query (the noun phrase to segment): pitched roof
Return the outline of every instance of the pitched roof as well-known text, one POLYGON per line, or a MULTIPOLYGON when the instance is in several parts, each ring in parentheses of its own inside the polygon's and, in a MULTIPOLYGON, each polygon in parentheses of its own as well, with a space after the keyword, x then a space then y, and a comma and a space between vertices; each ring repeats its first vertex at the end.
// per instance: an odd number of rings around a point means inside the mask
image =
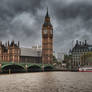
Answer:
POLYGON ((37 57, 41 57, 42 53, 41 49, 37 49, 27 48, 21 48, 21 56, 30 56, 37 57))
POLYGON ((47 12, 45 18, 49 18, 48 9, 47 7, 47 12))

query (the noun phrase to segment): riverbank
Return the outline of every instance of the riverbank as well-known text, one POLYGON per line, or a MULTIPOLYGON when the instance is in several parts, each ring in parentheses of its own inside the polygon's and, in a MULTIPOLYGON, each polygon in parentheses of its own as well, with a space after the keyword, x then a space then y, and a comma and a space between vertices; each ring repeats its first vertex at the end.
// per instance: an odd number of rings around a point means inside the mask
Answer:
POLYGON ((53 69, 53 70, 41 71, 37 71, 25 72, 10 72, 12 71, 4 72, 0 72, 0 75, 7 74, 13 74, 26 73, 33 73, 46 72, 78 72, 78 70, 69 70, 57 69, 53 69))

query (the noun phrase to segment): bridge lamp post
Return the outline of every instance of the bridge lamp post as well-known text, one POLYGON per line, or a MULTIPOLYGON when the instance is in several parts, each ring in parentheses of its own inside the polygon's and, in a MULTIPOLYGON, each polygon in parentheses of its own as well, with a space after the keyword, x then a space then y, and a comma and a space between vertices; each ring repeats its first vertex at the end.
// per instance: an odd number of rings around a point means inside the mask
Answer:
POLYGON ((26 63, 25 67, 26 73, 27 71, 28 65, 26 63))
POLYGON ((44 73, 44 63, 42 66, 42 70, 44 73))
POLYGON ((0 63, 0 72, 2 72, 1 67, 2 65, 0 63))

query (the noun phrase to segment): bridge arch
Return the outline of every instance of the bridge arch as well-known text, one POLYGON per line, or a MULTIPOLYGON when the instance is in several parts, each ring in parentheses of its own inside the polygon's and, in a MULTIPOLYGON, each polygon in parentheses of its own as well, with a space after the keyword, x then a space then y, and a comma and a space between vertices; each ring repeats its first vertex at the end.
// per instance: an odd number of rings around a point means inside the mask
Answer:
POLYGON ((2 72, 8 73, 7 72, 11 71, 11 73, 13 73, 24 72, 25 70, 25 68, 21 65, 17 64, 13 63, 15 64, 7 64, 2 66, 2 72))
POLYGON ((27 69, 28 72, 37 72, 41 71, 41 66, 36 64, 32 64, 34 65, 30 65, 27 69))
POLYGON ((52 71, 53 70, 53 66, 51 65, 47 65, 45 66, 44 67, 44 71, 52 71))

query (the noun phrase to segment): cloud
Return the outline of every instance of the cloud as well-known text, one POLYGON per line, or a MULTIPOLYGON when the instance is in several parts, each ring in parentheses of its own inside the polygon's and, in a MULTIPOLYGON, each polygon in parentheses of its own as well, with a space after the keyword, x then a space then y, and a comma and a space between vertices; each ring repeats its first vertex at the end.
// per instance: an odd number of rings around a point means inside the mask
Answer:
POLYGON ((2 0, 0 3, 0 39, 4 41, 8 39, 9 40, 20 40, 21 44, 24 44, 22 45, 27 44, 24 46, 27 46, 29 42, 29 45, 31 48, 32 44, 33 44, 38 41, 35 41, 36 40, 40 41, 38 39, 39 39, 39 35, 38 32, 40 31, 40 27, 37 26, 40 26, 36 24, 38 23, 39 25, 39 18, 38 21, 36 17, 40 18, 39 17, 37 14, 37 11, 40 7, 41 0, 37 0, 39 1, 37 3, 36 0, 26 0, 28 1, 24 0, 2 0), (37 37, 37 40, 36 38, 37 37), (34 42, 33 40, 34 39, 34 42))
POLYGON ((66 51, 68 49, 72 47, 72 40, 78 40, 76 39, 80 40, 85 41, 83 40, 88 40, 90 44, 92 44, 92 40, 91 42, 92 36, 91 38, 92 32, 92 25, 91 27, 92 21, 92 14, 91 10, 92 8, 92 4, 91 0, 89 4, 89 2, 82 2, 84 0, 81 0, 81 2, 76 2, 69 3, 66 5, 60 8, 59 7, 55 9, 54 13, 53 11, 53 16, 54 14, 57 21, 56 21, 57 26, 55 30, 55 35, 57 38, 56 40, 55 38, 55 43, 58 43, 56 47, 60 47, 58 48, 64 51, 66 51), (65 49, 66 47, 66 50, 65 49))
POLYGON ((90 0, 0 0, 0 40, 4 41, 4 42, 8 40, 14 40, 18 41, 18 39, 21 43, 21 46, 31 47, 33 45, 40 44, 41 46, 41 34, 42 24, 43 24, 47 6, 48 6, 49 10, 49 14, 51 18, 51 22, 54 28, 54 50, 57 52, 61 50, 61 51, 65 51, 69 50, 72 46, 72 40, 88 40, 90 44, 92 44, 92 40, 91 42, 92 36, 92 25, 91 27, 92 21, 92 11, 91 13, 92 7, 92 1, 90 0))

